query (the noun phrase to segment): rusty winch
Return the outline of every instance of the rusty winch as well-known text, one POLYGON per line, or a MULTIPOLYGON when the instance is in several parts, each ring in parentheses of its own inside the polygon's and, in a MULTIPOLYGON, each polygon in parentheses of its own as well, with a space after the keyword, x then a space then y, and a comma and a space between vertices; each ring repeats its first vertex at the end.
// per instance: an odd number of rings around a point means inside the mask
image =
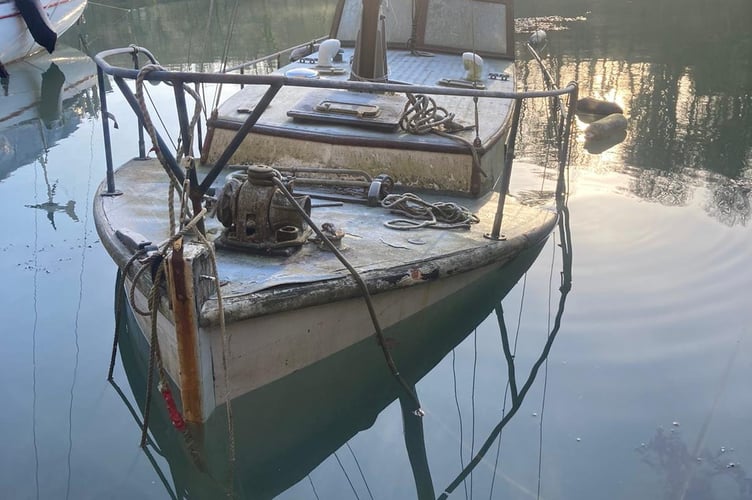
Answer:
MULTIPOLYGON (((275 182, 280 182, 291 194, 293 190, 293 182, 271 167, 254 165, 248 167, 246 172, 238 172, 230 175, 217 200, 217 218, 226 228, 218 241, 220 245, 264 253, 288 253, 304 244, 312 232, 297 207, 292 204, 275 182)), ((309 196, 293 196, 298 204, 310 215, 311 201, 309 196)))

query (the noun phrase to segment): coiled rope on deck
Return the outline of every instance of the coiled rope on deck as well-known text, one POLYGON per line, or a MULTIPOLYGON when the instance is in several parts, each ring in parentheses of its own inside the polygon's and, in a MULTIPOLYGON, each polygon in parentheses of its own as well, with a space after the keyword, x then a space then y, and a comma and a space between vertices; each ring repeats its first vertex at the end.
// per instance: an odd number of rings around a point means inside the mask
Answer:
POLYGON ((457 125, 453 122, 455 115, 447 111, 444 107, 438 106, 433 98, 420 94, 408 94, 408 101, 405 105, 399 124, 402 129, 409 133, 413 134, 422 135, 437 131, 442 127, 447 130, 453 130, 457 125))
POLYGON ((431 133, 452 139, 465 145, 471 153, 473 160, 473 168, 481 173, 484 177, 488 177, 481 167, 479 152, 482 145, 478 133, 477 98, 474 99, 476 107, 475 124, 471 126, 466 126, 454 121, 455 115, 442 106, 438 106, 433 98, 422 94, 413 94, 408 92, 406 95, 408 99, 401 115, 399 125, 406 132, 416 135, 423 135, 431 133), (455 134, 459 132, 474 129, 477 133, 473 142, 455 134))
POLYGON ((412 193, 387 195, 381 202, 381 206, 395 213, 404 215, 410 219, 396 219, 383 223, 386 227, 399 230, 406 230, 422 228, 447 229, 455 229, 460 228, 469 229, 471 225, 479 222, 479 218, 467 208, 453 202, 437 202, 431 203, 412 193))

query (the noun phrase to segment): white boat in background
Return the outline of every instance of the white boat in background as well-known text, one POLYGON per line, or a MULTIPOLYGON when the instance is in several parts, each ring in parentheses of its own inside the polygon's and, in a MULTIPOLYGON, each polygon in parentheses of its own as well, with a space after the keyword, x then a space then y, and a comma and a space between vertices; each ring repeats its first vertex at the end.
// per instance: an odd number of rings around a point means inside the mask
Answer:
MULTIPOLYGON (((516 93, 511 0, 340 0, 329 38, 305 51, 289 49, 300 58, 268 75, 166 71, 147 49, 135 46, 98 53, 102 115, 107 116, 106 75, 110 75, 147 131, 159 159, 148 158, 143 134, 138 141, 139 157, 113 171, 108 120, 102 119, 108 175, 94 202, 94 218, 101 241, 119 268, 141 331, 152 346, 150 364, 158 369, 162 394, 176 386, 180 399, 165 396, 177 421, 201 424, 219 407, 373 336, 382 348, 386 363, 420 411, 418 399, 399 374, 383 331, 448 298, 465 293, 490 275, 501 279, 519 257, 548 239, 558 216, 550 207, 528 206, 506 197, 524 99, 551 98, 562 116, 554 115, 559 157, 559 194, 564 191, 564 172, 577 93, 576 82, 559 89, 516 93), (144 82, 170 82, 180 125, 181 148, 174 154, 152 124, 145 100, 144 82), (205 104, 193 84, 240 85, 241 89, 211 114, 205 139, 193 130, 205 104), (210 163, 199 166, 180 161, 201 149, 210 163), (136 68, 115 66, 108 61, 124 55, 135 57, 136 68), (183 193, 181 203, 169 201, 170 184, 183 193), (127 80, 136 80, 136 95, 127 80)), ((256 62, 268 69, 278 53, 256 62)))
POLYGON ((56 39, 77 22, 86 7, 87 0, 0 0, 0 65, 6 65, 16 60, 30 55, 44 48, 50 52, 54 50, 56 39))

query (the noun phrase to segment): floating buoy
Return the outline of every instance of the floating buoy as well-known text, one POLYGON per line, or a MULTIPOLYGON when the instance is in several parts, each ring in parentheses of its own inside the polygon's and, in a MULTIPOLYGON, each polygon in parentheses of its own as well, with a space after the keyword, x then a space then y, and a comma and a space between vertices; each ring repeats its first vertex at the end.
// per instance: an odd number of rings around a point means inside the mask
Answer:
POLYGON ((615 133, 604 138, 596 139, 586 139, 584 145, 585 150, 590 154, 597 155, 602 153, 625 140, 627 136, 626 130, 615 133))
POLYGON ((586 140, 593 141, 605 141, 611 138, 618 137, 626 132, 628 122, 622 113, 613 113, 592 123, 586 128, 585 133, 586 140))
POLYGON ((577 101, 576 110, 577 114, 594 115, 604 116, 616 113, 623 114, 623 109, 617 104, 613 102, 605 101, 587 97, 586 98, 582 98, 577 101))

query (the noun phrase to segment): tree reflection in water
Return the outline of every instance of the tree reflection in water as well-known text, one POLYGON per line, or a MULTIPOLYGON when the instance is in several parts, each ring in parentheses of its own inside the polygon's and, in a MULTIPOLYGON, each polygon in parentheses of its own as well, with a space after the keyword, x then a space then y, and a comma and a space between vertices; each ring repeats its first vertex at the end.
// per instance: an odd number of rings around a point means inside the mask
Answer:
POLYGON ((733 448, 720 447, 714 451, 705 448, 698 454, 691 453, 681 436, 676 423, 668 432, 660 426, 649 442, 642 445, 637 450, 643 462, 655 469, 665 480, 665 499, 670 500, 711 500, 725 498, 732 498, 732 492, 736 492, 735 497, 744 500, 752 500, 752 478, 748 477, 742 465, 733 461, 733 448))
MULTIPOLYGON (((749 93, 752 75, 748 54, 752 48, 752 38, 738 35, 748 31, 742 17, 752 12, 749 1, 727 0, 722 7, 700 0, 688 3, 675 0, 616 2, 571 1, 564 4, 550 0, 542 0, 534 5, 519 4, 517 24, 526 39, 529 32, 542 27, 551 32, 545 58, 560 85, 574 79, 580 83, 580 95, 614 101, 622 106, 629 121, 628 133, 624 142, 602 150, 589 148, 581 139, 571 155, 572 164, 622 169, 622 165, 635 166, 624 171, 633 178, 630 189, 639 198, 672 206, 686 206, 693 200, 696 188, 707 185, 711 194, 705 208, 708 214, 726 225, 747 224, 750 214, 752 163, 752 97, 749 93), (531 16, 541 12, 560 15, 543 18, 531 16)), ((542 84, 536 70, 536 63, 523 49, 518 54, 518 75, 522 88, 533 88, 542 84)), ((542 122, 538 123, 530 116, 526 118, 529 128, 522 133, 541 137, 533 147, 518 152, 540 163, 544 154, 540 144, 547 136, 542 122)), ((529 110, 533 116, 541 110, 529 110)))

